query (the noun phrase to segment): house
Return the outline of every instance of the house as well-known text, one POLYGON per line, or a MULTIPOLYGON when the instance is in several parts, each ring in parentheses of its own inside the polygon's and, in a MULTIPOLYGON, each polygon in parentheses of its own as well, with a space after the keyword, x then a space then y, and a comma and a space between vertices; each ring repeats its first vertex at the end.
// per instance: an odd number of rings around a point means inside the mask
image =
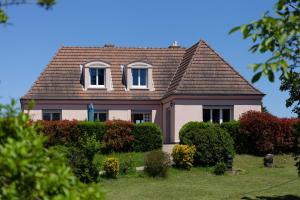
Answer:
POLYGON ((189 48, 182 48, 175 43, 167 48, 126 48, 109 45, 102 47, 61 47, 57 53, 26 95, 21 98, 21 106, 26 111, 29 100, 35 100, 35 107, 30 111, 31 119, 36 120, 54 120, 69 119, 86 120, 88 115, 87 106, 93 104, 95 111, 95 119, 102 121, 113 119, 130 120, 135 123, 139 123, 148 121, 157 123, 164 131, 164 143, 174 143, 179 142, 179 130, 186 123, 190 121, 208 121, 220 123, 239 118, 242 113, 251 110, 261 111, 261 102, 264 94, 252 86, 204 41, 201 40, 189 48))

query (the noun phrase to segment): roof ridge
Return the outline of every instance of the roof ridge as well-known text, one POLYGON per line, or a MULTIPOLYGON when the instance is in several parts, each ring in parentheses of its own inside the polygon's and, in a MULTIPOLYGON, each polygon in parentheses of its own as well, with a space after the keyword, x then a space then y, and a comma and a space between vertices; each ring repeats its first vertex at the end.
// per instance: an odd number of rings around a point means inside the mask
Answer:
POLYGON ((203 40, 201 41, 211 50, 226 64, 230 67, 233 71, 234 72, 241 78, 251 87, 258 92, 262 94, 265 94, 256 88, 247 80, 233 67, 232 68, 231 64, 228 63, 230 62, 228 62, 215 50, 206 42, 203 40))
POLYGON ((133 46, 131 47, 127 46, 129 47, 124 46, 126 47, 116 46, 112 47, 96 46, 62 46, 61 49, 153 49, 157 50, 155 49, 174 50, 179 50, 188 49, 185 47, 172 48, 166 47, 133 47, 133 46))
MULTIPOLYGON (((167 94, 170 92, 173 92, 168 90, 170 89, 170 88, 172 84, 172 83, 175 78, 180 67, 184 59, 185 55, 189 49, 190 49, 196 45, 197 45, 197 47, 194 51, 191 59, 190 59, 188 64, 186 68, 188 68, 189 64, 190 66, 191 61, 194 56, 197 49, 199 45, 201 40, 197 42, 187 49, 186 50, 182 57, 182 58, 174 74, 166 91, 166 95, 167 94)), ((182 80, 182 78, 186 72, 186 69, 180 80, 178 84, 173 91, 174 91, 175 93, 182 80)))
POLYGON ((192 57, 189 62, 189 64, 188 64, 184 73, 182 76, 180 81, 179 82, 178 86, 176 88, 175 93, 177 90, 177 88, 181 87, 182 81, 187 73, 187 72, 189 68, 189 67, 194 60, 195 56, 195 54, 200 47, 201 43, 206 43, 201 39, 196 43, 197 45, 197 46, 193 53, 192 57))

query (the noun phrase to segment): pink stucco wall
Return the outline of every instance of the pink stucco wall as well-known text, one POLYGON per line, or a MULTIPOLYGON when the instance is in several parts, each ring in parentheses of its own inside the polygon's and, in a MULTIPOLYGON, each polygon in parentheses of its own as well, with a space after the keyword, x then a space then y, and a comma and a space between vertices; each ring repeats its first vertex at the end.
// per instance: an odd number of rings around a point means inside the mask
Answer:
POLYGON ((198 98, 190 97, 187 99, 182 99, 184 98, 179 99, 173 98, 163 104, 163 111, 164 115, 163 120, 163 127, 164 133, 166 130, 166 121, 165 116, 166 108, 170 107, 172 112, 171 113, 171 143, 179 143, 179 132, 182 126, 188 122, 193 121, 203 121, 203 116, 202 114, 203 110, 203 106, 227 106, 231 108, 232 112, 232 119, 238 120, 241 114, 250 110, 261 111, 261 98, 251 99, 246 98, 230 97, 232 98, 226 97, 215 97, 210 99, 206 97, 204 98, 198 98))
MULTIPOLYGON (((87 101, 89 100, 83 101, 53 101, 41 100, 35 102, 35 107, 30 111, 30 115, 33 120, 38 120, 42 119, 42 109, 58 109, 62 110, 62 119, 73 120, 71 119, 82 120, 87 120, 87 105, 92 102, 95 110, 107 110, 109 119, 119 119, 129 121, 131 120, 131 110, 147 110, 151 111, 152 121, 156 123, 162 127, 162 107, 159 101, 110 101, 104 100, 98 101, 100 100, 87 101)), ((26 110, 26 103, 21 106, 26 110)))

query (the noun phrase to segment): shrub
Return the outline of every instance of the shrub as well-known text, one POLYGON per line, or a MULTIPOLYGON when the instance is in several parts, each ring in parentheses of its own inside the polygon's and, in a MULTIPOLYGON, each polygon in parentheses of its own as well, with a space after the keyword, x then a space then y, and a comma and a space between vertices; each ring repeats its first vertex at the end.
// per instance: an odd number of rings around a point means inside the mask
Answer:
POLYGON ((190 145, 195 145, 196 149, 195 162, 193 162, 197 165, 211 166, 223 161, 227 158, 228 154, 234 155, 233 141, 229 134, 223 129, 219 125, 215 124, 200 122, 189 122, 183 126, 183 127, 180 131, 180 143, 190 145))
POLYGON ((4 106, 0 105, 0 178, 0 199, 73 199, 77 200, 82 199, 103 199, 103 195, 92 187, 87 189, 80 184, 73 175, 70 168, 65 164, 58 152, 51 148, 47 150, 44 147, 44 143, 46 139, 43 135, 37 133, 38 130, 35 123, 29 123, 29 116, 22 113, 22 112, 17 115, 10 113, 14 108, 10 106, 4 106), (3 106, 6 109, 3 114, 3 106))
POLYGON ((162 177, 166 177, 167 176, 167 172, 169 168, 170 164, 170 158, 168 154, 160 150, 153 150, 155 151, 151 151, 145 154, 145 159, 144 170, 149 176, 154 177, 158 176, 162 177))
POLYGON ((144 152, 153 150, 161 148, 163 143, 162 138, 162 132, 160 128, 157 124, 146 122, 147 123, 135 124, 134 125, 132 133, 134 140, 133 147, 134 151, 142 151, 144 152))
POLYGON ((223 162, 219 162, 219 164, 218 162, 214 168, 214 174, 219 175, 224 175, 227 169, 226 164, 223 162))
POLYGON ((244 135, 240 134, 240 122, 238 121, 231 121, 229 122, 223 122, 220 126, 229 133, 232 138, 234 142, 235 151, 238 153, 246 153, 248 152, 247 145, 248 140, 247 139, 244 135))
POLYGON ((105 175, 110 178, 116 178, 119 173, 120 169, 120 165, 118 159, 113 157, 109 157, 111 158, 106 158, 103 165, 103 168, 105 172, 105 175))
POLYGON ((195 146, 184 145, 176 144, 173 149, 172 152, 173 162, 174 162, 176 167, 181 168, 188 169, 188 170, 193 166, 194 158, 196 151, 196 150, 195 146))
POLYGON ((128 151, 132 150, 132 145, 134 138, 131 134, 131 132, 133 128, 133 124, 130 122, 119 120, 115 120, 111 121, 107 121, 105 122, 106 126, 106 132, 103 137, 102 144, 103 149, 109 152, 114 151, 118 152, 123 151, 128 151))
POLYGON ((72 169, 74 174, 78 177, 80 181, 84 183, 97 182, 98 180, 99 175, 99 171, 96 165, 93 164, 93 160, 82 150, 77 147, 73 146, 68 148, 70 148, 70 150, 68 156, 68 162, 72 169))
POLYGON ((246 144, 247 153, 262 155, 269 153, 277 154, 280 153, 288 153, 292 152, 293 148, 293 140, 294 142, 293 133, 293 125, 298 120, 294 119, 281 119, 266 113, 259 112, 255 111, 250 111, 243 114, 240 119, 240 131, 241 137, 245 137, 248 142, 246 144))
POLYGON ((120 161, 120 170, 122 174, 127 174, 131 171, 135 171, 134 166, 134 162, 132 158, 131 157, 127 157, 127 158, 120 161))
POLYGON ((98 181, 98 171, 97 166, 93 163, 93 159, 95 154, 100 151, 100 142, 101 141, 97 140, 97 137, 95 133, 86 134, 88 133, 85 133, 81 134, 77 142, 73 142, 71 147, 69 147, 70 150, 68 155, 69 163, 72 168, 74 173, 82 182, 87 183, 94 182, 98 181))
POLYGON ((45 135, 47 136, 47 140, 46 145, 47 147, 55 145, 63 145, 67 143, 69 143, 73 141, 77 141, 80 134, 79 130, 78 129, 78 121, 75 120, 71 121, 65 120, 61 120, 63 121, 38 121, 38 122, 41 126, 41 132, 45 135))

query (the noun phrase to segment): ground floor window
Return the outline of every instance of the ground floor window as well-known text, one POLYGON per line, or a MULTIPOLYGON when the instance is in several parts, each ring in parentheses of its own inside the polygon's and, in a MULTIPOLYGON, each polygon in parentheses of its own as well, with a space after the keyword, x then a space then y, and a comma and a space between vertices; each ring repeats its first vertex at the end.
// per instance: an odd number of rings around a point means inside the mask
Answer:
POLYGON ((205 122, 209 122, 218 123, 227 122, 231 120, 232 118, 232 109, 229 107, 204 107, 203 110, 203 121, 205 122))
POLYGON ((94 120, 97 121, 103 122, 107 120, 108 120, 108 116, 107 111, 95 111, 94 114, 94 120))
POLYGON ((52 121, 61 120, 62 118, 61 114, 61 110, 55 110, 50 109, 46 110, 42 110, 42 119, 48 121, 52 121))
POLYGON ((131 117, 131 121, 134 123, 138 124, 139 123, 147 122, 151 122, 151 111, 132 111, 131 117))

